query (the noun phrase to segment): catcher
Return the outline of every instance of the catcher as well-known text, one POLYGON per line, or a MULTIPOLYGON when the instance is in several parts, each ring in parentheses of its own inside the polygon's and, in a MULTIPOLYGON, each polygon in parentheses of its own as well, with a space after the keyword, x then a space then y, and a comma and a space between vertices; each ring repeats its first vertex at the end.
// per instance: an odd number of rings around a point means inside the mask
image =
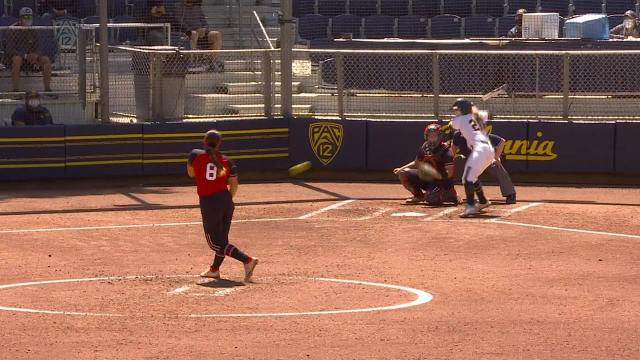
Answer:
POLYGON ((393 173, 398 176, 401 184, 414 196, 406 201, 407 204, 417 204, 423 202, 433 206, 448 203, 456 205, 461 202, 454 187, 454 156, 448 144, 443 141, 440 125, 432 124, 426 127, 424 133, 424 142, 419 149, 415 160, 401 167, 393 169, 393 173))

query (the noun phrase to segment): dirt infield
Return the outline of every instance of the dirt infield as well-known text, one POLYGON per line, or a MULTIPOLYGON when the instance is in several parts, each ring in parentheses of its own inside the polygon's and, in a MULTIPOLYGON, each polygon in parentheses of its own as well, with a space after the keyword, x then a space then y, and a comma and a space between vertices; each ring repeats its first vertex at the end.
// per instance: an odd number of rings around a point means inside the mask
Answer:
POLYGON ((459 219, 463 206, 434 208, 401 204, 406 194, 399 184, 298 183, 243 184, 239 192, 230 241, 261 259, 251 284, 242 284, 242 266, 228 257, 222 268, 223 281, 205 282, 195 276, 210 264, 211 255, 203 236, 194 188, 188 187, 133 187, 3 192, 0 202, 0 359, 515 359, 640 359, 640 188, 518 187, 519 204, 505 206, 496 187, 488 187, 487 194, 496 201, 481 218, 459 219))

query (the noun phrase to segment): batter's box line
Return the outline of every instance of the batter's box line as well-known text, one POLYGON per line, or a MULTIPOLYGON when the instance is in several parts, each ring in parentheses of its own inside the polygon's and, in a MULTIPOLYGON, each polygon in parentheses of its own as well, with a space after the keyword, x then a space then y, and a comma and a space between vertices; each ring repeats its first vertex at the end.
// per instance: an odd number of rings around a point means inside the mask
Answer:
POLYGON ((336 209, 348 204, 352 203, 356 201, 355 199, 348 199, 328 206, 323 208, 303 215, 295 219, 302 220, 308 219, 326 212, 332 210, 336 209))
POLYGON ((359 218, 349 219, 341 219, 341 221, 364 221, 373 219, 383 215, 393 209, 389 208, 382 208, 368 215, 363 216, 359 218))
POLYGON ((508 210, 507 212, 500 216, 493 218, 485 220, 485 222, 489 222, 490 223, 499 221, 509 217, 519 212, 525 211, 525 210, 544 204, 541 202, 535 202, 524 205, 508 210))

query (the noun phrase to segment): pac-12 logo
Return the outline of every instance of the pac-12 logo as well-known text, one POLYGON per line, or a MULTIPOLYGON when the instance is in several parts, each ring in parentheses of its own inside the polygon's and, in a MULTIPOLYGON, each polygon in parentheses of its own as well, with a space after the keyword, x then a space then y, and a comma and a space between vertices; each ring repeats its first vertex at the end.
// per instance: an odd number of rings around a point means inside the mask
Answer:
POLYGON ((341 124, 327 122, 319 122, 310 124, 309 129, 309 140, 314 153, 321 163, 325 165, 325 166, 332 162, 339 151, 342 144, 344 132, 343 127, 341 124))

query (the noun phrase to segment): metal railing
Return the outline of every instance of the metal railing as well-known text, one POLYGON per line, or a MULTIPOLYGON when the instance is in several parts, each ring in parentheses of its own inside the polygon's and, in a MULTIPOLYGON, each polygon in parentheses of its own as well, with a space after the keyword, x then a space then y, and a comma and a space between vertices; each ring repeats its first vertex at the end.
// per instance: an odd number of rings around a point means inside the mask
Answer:
POLYGON ((251 25, 251 30, 253 37, 257 44, 261 48, 274 50, 275 49, 267 32, 257 12, 253 10, 252 14, 253 14, 251 25))
MULTIPOLYGON (((640 83, 631 75, 640 71, 640 64, 636 61, 640 51, 467 51, 313 50, 293 50, 292 73, 292 93, 288 99, 293 105, 293 115, 346 118, 424 119, 435 119, 449 114, 451 104, 459 97, 467 97, 481 107, 492 111, 498 118, 515 119, 585 120, 640 119, 640 83)), ((113 117, 127 120, 152 121, 198 118, 268 116, 281 114, 280 104, 285 100, 281 93, 280 51, 271 49, 207 51, 153 50, 131 47, 113 47, 110 56, 113 117)))

